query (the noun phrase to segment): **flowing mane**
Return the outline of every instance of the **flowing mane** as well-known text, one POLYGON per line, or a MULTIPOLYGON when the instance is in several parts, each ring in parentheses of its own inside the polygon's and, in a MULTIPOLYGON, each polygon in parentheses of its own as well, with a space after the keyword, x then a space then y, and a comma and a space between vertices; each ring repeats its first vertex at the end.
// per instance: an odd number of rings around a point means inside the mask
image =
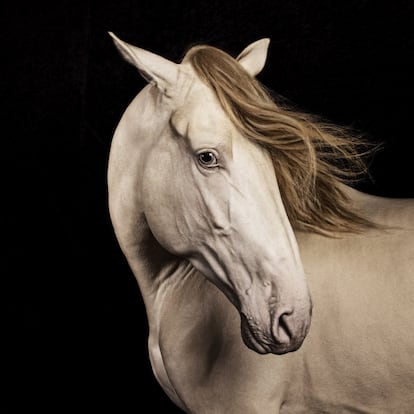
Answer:
POLYGON ((346 129, 321 121, 317 117, 288 108, 286 104, 276 103, 264 86, 257 80, 249 75, 234 58, 219 49, 209 46, 194 46, 188 52, 183 60, 190 63, 198 75, 215 93, 221 105, 234 124, 247 137, 265 147, 271 155, 282 198, 291 224, 295 229, 314 232, 331 236, 338 232, 358 232, 365 228, 375 226, 372 222, 353 208, 342 188, 342 184, 352 182, 367 173, 365 157, 372 152, 372 146, 349 133, 346 129))

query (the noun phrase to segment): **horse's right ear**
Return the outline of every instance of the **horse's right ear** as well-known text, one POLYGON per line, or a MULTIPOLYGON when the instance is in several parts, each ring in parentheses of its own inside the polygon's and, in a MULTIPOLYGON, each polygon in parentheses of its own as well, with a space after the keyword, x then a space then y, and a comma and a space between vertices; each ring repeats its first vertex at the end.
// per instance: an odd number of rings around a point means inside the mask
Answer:
POLYGON ((111 32, 108 32, 112 38, 117 48, 121 54, 126 60, 137 68, 146 81, 154 85, 164 93, 168 94, 168 90, 174 87, 177 81, 178 73, 178 65, 160 56, 153 53, 129 44, 121 40, 111 32))

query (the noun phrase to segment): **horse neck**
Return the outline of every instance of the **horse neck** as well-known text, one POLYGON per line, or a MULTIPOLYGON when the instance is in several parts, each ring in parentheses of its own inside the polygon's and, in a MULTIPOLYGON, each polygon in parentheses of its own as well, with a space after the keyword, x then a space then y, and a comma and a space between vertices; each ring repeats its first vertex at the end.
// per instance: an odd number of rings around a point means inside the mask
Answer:
POLYGON ((125 112, 117 128, 112 142, 108 166, 108 187, 109 207, 111 219, 118 242, 138 282, 146 308, 150 326, 156 324, 164 295, 172 284, 178 283, 194 270, 187 260, 179 258, 170 254, 156 241, 149 228, 144 215, 140 198, 140 192, 143 160, 147 155, 153 138, 138 129, 146 123, 136 115, 142 112, 143 100, 146 108, 156 105, 157 97, 147 86, 131 103, 125 112))

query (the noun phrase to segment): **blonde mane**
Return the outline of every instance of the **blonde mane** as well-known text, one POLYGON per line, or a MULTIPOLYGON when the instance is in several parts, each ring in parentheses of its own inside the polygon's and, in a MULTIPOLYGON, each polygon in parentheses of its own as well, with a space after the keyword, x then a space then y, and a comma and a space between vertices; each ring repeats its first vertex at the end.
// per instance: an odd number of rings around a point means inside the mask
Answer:
POLYGON ((352 182, 364 175, 367 171, 364 159, 374 149, 359 137, 354 136, 344 129, 322 121, 311 115, 296 111, 276 102, 259 82, 248 74, 237 61, 223 51, 210 46, 195 46, 189 50, 185 57, 185 61, 190 62, 199 77, 213 90, 226 113, 238 129, 247 137, 268 149, 272 159, 282 198, 289 219, 294 229, 314 232, 330 236, 340 232, 358 232, 365 228, 376 226, 352 207, 349 199, 344 192, 342 184, 352 182))

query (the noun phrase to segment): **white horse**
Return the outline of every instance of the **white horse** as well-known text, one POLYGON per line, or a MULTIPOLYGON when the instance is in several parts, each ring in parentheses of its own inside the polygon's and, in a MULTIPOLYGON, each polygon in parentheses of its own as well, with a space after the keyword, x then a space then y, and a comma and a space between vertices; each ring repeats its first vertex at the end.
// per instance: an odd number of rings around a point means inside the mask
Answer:
POLYGON ((255 78, 265 64, 269 40, 265 38, 250 45, 235 59, 220 50, 206 46, 192 47, 180 65, 112 37, 118 49, 150 84, 141 91, 126 110, 116 130, 111 149, 108 174, 109 206, 115 233, 142 292, 149 323, 149 355, 156 378, 170 398, 187 413, 377 413, 414 413, 414 200, 381 198, 357 192, 340 181, 351 170, 344 165, 358 160, 357 143, 331 127, 274 103, 255 78))

